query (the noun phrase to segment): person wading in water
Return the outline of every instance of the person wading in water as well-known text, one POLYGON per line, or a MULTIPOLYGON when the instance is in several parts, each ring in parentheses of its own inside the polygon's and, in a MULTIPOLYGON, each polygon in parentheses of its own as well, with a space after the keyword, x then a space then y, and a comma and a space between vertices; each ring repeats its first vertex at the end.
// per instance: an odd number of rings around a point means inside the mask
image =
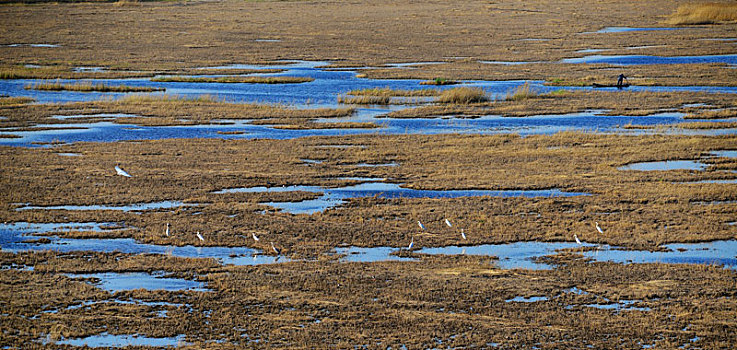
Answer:
POLYGON ((620 74, 617 81, 616 86, 616 87, 621 88, 624 86, 623 82, 626 81, 627 81, 627 85, 629 85, 629 83, 625 75, 624 74, 620 74))

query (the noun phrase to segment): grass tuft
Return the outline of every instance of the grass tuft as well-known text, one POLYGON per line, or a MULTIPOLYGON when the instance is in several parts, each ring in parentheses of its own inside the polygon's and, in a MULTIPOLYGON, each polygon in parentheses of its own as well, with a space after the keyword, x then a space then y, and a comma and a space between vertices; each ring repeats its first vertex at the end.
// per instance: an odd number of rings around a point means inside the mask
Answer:
POLYGON ((679 6, 674 14, 671 15, 666 21, 667 24, 676 25, 687 25, 710 24, 737 22, 737 3, 702 3, 698 4, 688 4, 679 6))
POLYGON ((453 88, 443 91, 437 100, 437 102, 444 103, 460 104, 479 103, 488 101, 489 99, 485 92, 482 88, 460 87, 453 88))
POLYGON ((391 96, 338 96, 338 103, 349 104, 366 104, 383 105, 390 104, 391 100, 391 96))
POLYGON ((520 101, 529 99, 534 98, 538 96, 538 92, 532 89, 529 83, 525 83, 514 90, 508 93, 507 92, 506 100, 513 101, 520 101))
POLYGON ((458 81, 450 80, 443 78, 435 78, 435 79, 427 81, 420 82, 420 85, 434 85, 438 86, 447 85, 452 85, 459 84, 459 82, 458 81))

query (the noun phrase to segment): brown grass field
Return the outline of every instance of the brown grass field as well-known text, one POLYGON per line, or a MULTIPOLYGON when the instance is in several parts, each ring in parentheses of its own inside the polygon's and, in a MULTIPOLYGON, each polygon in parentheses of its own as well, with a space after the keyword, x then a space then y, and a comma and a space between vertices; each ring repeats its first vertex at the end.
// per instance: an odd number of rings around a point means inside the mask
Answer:
MULTIPOLYGON (((559 91, 543 94, 524 87, 496 101, 485 100, 486 93, 461 87, 441 93, 433 89, 413 91, 382 89, 345 91, 343 103, 418 103, 386 115, 395 118, 472 118, 485 115, 516 117, 601 110, 610 115, 644 116, 664 112, 684 112, 686 122, 667 126, 621 125, 625 129, 652 132, 640 135, 570 132, 547 135, 363 135, 272 140, 168 139, 155 141, 50 143, 34 148, 0 146, 0 223, 116 222, 116 229, 101 231, 69 230, 45 234, 73 238, 130 238, 149 244, 248 247, 272 255, 270 241, 291 261, 255 266, 224 266, 212 259, 150 254, 39 251, 14 253, 0 248, 0 349, 74 349, 53 341, 102 334, 184 338, 178 349, 452 348, 551 349, 732 349, 737 343, 737 272, 714 265, 654 263, 622 264, 587 261, 577 247, 539 258, 555 267, 549 270, 501 269, 496 256, 432 256, 404 250, 398 254, 416 260, 357 263, 340 262, 334 247, 406 247, 411 239, 415 248, 531 241, 574 242, 574 234, 585 242, 656 251, 665 244, 737 239, 737 185, 697 181, 736 179, 737 159, 711 156, 714 150, 737 150, 737 136, 668 135, 667 130, 734 128, 737 105, 735 94, 615 91, 559 91), (334 187, 360 183, 343 177, 376 177, 414 189, 565 190, 592 194, 572 197, 355 198, 322 213, 293 215, 260 203, 315 199, 319 194, 304 192, 215 194, 219 190, 237 187, 307 185, 334 187), (208 292, 134 289, 112 294, 68 273, 158 272, 207 283, 208 292), (146 203, 178 200, 193 206, 135 212, 108 210, 15 210, 26 204, 37 206, 146 203), (630 171, 619 168, 636 162, 700 159, 706 170, 630 171), (134 176, 129 178, 114 174, 118 164, 134 176), (509 301, 516 297, 540 297, 539 302, 509 301), (464 227, 468 240, 461 240, 455 229, 464 227), (171 223, 171 236, 164 235, 165 223, 171 223), (397 166, 358 166, 391 163, 397 166)), ((557 63, 561 59, 586 56, 579 50, 602 49, 601 55, 737 55, 735 39, 734 2, 695 3, 685 0, 373 1, 96 1, 0 1, 0 79, 68 79, 163 78, 207 82, 205 75, 227 76, 220 82, 249 82, 241 75, 281 71, 202 68, 233 64, 273 64, 281 60, 323 60, 332 68, 355 67, 363 77, 382 79, 422 79, 429 85, 446 85, 462 80, 545 80, 549 85, 578 86, 613 82, 624 73, 632 85, 737 86, 737 69, 723 63, 625 66, 557 63), (678 30, 591 33, 606 27, 674 27, 678 30), (410 67, 387 67, 387 63, 434 62, 410 67), (518 65, 490 64, 481 61, 532 62, 518 65), (77 67, 102 67, 97 71, 78 71, 77 67)), ((105 121, 148 126, 193 125, 237 119, 284 129, 380 127, 380 122, 317 123, 315 119, 353 115, 355 107, 300 109, 289 106, 233 103, 216 97, 131 96, 116 100, 38 105, 32 98, 0 96, 0 126, 10 139, 14 132, 39 131, 68 123, 105 121), (135 115, 115 118, 94 115, 117 113, 135 115), (58 116, 87 115, 73 120, 54 119, 58 116)), ((29 242, 43 245, 47 236, 29 242)))

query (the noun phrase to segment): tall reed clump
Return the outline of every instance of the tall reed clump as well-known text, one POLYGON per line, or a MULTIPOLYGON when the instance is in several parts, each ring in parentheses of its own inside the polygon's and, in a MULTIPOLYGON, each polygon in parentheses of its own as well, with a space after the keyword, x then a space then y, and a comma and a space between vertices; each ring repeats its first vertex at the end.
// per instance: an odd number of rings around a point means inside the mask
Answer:
POLYGON ((507 93, 506 100, 513 101, 520 101, 536 97, 538 96, 538 92, 531 88, 530 83, 526 83, 507 93))
POLYGON ((729 22, 737 22, 737 3, 702 3, 698 4, 687 4, 679 6, 674 14, 671 15, 665 22, 672 25, 687 25, 710 24, 729 22))
POLYGON ((442 103, 462 104, 477 103, 489 101, 489 99, 485 92, 482 88, 474 87, 457 87, 443 91, 436 101, 442 103))
POLYGON ((342 95, 338 97, 338 103, 349 104, 368 104, 383 105, 390 104, 391 100, 391 96, 342 96, 342 95))

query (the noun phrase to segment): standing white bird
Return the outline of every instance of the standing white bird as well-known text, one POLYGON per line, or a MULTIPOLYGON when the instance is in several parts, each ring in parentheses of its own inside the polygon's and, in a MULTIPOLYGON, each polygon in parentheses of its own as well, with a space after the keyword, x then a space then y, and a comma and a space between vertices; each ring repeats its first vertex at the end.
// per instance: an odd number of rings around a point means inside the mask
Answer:
POLYGON ((575 233, 574 234, 574 238, 577 244, 582 245, 582 243, 579 239, 575 233))
POLYGON ((270 242, 271 246, 273 251, 278 255, 280 254, 280 251, 275 247, 273 242, 270 242))
POLYGON ((411 250, 413 246, 414 242, 414 238, 412 237, 411 241, 407 248, 407 250, 411 250))
POLYGON ((596 228, 599 233, 602 234, 604 233, 601 227, 600 227, 598 222, 595 222, 596 228))
POLYGON ((117 174, 126 177, 132 177, 132 175, 131 175, 117 165, 116 164, 115 169, 117 174))
POLYGON ((259 238, 254 234, 256 233, 252 232, 252 237, 255 241, 259 241, 259 238))
POLYGON ((421 223, 422 222, 418 220, 418 224, 421 229, 422 230, 424 231, 425 230, 425 226, 421 223))
POLYGON ((452 225, 450 221, 449 221, 446 217, 445 222, 448 227, 452 227, 452 225))
POLYGON ((165 233, 168 238, 170 235, 170 225, 168 222, 166 225, 166 229, 165 233))
POLYGON ((461 229, 461 235, 464 240, 465 240, 467 239, 463 229, 461 229))
POLYGON ((203 236, 201 235, 199 231, 198 230, 196 234, 197 238, 201 241, 204 241, 205 240, 203 236))

